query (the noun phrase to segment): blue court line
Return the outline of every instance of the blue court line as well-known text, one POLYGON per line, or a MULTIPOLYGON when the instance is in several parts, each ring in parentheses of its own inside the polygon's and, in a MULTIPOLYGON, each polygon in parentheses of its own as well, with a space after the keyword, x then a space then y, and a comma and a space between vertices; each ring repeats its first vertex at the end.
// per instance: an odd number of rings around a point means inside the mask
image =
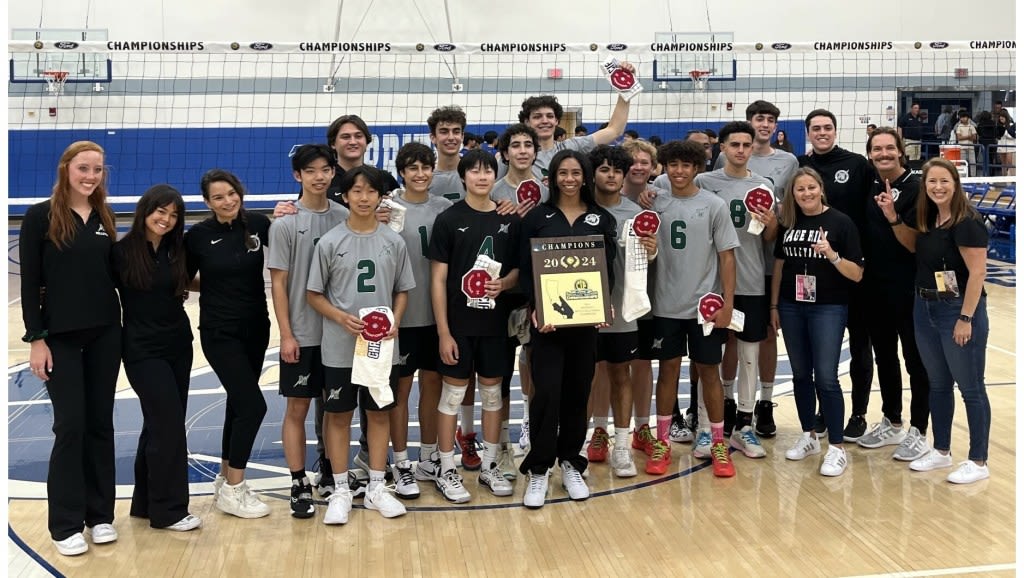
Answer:
POLYGON ((37 552, 27 545, 17 534, 9 524, 8 531, 9 537, 22 551, 36 562, 40 567, 48 572, 54 577, 63 578, 63 575, 37 552))

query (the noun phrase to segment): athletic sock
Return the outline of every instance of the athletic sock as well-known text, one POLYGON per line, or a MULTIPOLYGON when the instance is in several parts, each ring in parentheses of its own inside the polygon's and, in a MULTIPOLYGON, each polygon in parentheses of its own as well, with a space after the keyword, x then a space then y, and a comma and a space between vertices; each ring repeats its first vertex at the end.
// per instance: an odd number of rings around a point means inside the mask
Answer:
POLYGON ((735 379, 731 380, 722 380, 723 388, 724 395, 725 399, 735 399, 735 379))
POLYGON ((724 421, 722 422, 711 422, 710 425, 712 433, 712 443, 724 442, 724 421))
POLYGON ((597 428, 599 427, 603 429, 607 430, 608 424, 608 420, 607 416, 603 416, 599 417, 594 415, 593 419, 594 427, 597 428))
POLYGON ((455 470, 454 455, 454 450, 448 452, 440 451, 441 473, 451 470, 455 470))
POLYGON ((769 382, 761 381, 760 384, 760 393, 761 391, 760 399, 770 401, 772 400, 774 385, 774 381, 769 382))
POLYGON ((670 415, 657 415, 657 439, 663 441, 667 441, 670 432, 672 416, 670 415))
POLYGON ((501 423, 501 427, 499 437, 499 444, 505 444, 510 443, 509 428, 509 419, 504 419, 501 423))
POLYGON ((619 448, 629 448, 629 434, 628 427, 624 428, 616 428, 614 440, 615 446, 619 448))
POLYGON ((333 477, 336 490, 348 487, 348 470, 342 472, 334 473, 333 477))
POLYGON ((485 469, 490 469, 498 462, 499 444, 495 443, 491 443, 485 440, 482 443, 484 449, 483 450, 482 462, 485 469))
POLYGON ((408 449, 401 451, 393 451, 393 457, 395 464, 405 461, 409 460, 408 453, 408 449))
POLYGON ((437 443, 430 444, 422 443, 420 445, 420 450, 419 461, 425 461, 430 460, 433 453, 437 451, 437 443))
POLYGON ((370 479, 367 488, 367 492, 372 491, 375 487, 384 483, 385 479, 385 472, 371 469, 369 472, 370 479))

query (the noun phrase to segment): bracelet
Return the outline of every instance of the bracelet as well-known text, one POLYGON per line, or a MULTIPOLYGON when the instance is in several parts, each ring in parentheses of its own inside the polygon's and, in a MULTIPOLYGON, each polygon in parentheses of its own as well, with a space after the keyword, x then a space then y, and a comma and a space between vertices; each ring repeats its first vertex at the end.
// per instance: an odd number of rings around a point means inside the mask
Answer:
POLYGON ((836 257, 834 260, 830 260, 831 265, 836 265, 840 262, 841 258, 841 257, 837 251, 836 253, 836 257))
POLYGON ((44 330, 34 333, 30 333, 28 332, 21 338, 23 342, 28 343, 39 340, 44 339, 48 337, 48 330, 44 330))

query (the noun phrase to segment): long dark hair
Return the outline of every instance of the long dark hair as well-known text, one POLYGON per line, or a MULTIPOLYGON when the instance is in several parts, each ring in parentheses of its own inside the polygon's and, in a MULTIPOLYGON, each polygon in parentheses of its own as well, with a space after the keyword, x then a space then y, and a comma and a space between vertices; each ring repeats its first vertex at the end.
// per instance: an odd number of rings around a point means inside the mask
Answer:
POLYGON ((248 227, 247 216, 244 207, 244 199, 245 191, 240 180, 231 172, 221 169, 211 169, 202 176, 200 184, 202 193, 204 200, 209 201, 209 188, 212 183, 217 182, 224 182, 231 186, 239 196, 240 202, 239 212, 237 217, 245 232, 245 245, 248 250, 255 250, 258 246, 257 241, 253 239, 248 227))
POLYGON ((557 181, 557 170, 564 161, 570 158, 577 160, 583 171, 584 181, 580 191, 580 199, 586 206, 595 205, 594 188, 594 172, 590 162, 585 155, 575 150, 567 149, 559 152, 552 158, 548 168, 549 184, 549 197, 548 204, 553 207, 557 207, 561 194, 557 181))
POLYGON ((175 281, 175 295, 183 297, 188 279, 184 246, 184 232, 185 208, 182 196, 179 191, 167 184, 158 184, 147 190, 142 196, 137 204, 131 229, 118 243, 122 248, 125 261, 125 265, 120 272, 121 281, 125 286, 139 290, 147 290, 151 288, 154 269, 154 262, 149 253, 145 220, 160 208, 173 204, 178 216, 175 226, 161 238, 161 245, 168 244, 172 277, 175 281))

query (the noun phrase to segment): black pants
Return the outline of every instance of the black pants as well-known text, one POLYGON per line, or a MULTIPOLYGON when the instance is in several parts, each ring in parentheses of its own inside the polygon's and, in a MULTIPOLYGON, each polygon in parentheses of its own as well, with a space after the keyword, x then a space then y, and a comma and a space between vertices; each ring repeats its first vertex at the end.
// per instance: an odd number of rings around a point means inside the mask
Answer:
POLYGON ((866 415, 868 407, 874 368, 868 319, 874 314, 874 304, 869 305, 869 296, 860 286, 851 290, 848 311, 847 329, 849 334, 849 346, 851 358, 849 374, 852 383, 851 404, 852 409, 851 415, 866 415))
POLYGON ((556 459, 570 463, 582 473, 588 465, 587 459, 579 453, 586 438, 587 422, 587 405, 596 364, 597 329, 590 327, 578 328, 565 328, 543 334, 533 330, 531 334, 531 372, 534 388, 529 407, 531 448, 520 466, 522 474, 532 473, 543 474, 555 464, 556 459))
POLYGON ((929 415, 929 385, 928 376, 917 349, 913 317, 914 297, 912 293, 895 294, 882 289, 872 292, 873 311, 869 321, 871 342, 877 367, 882 400, 882 411, 884 416, 894 423, 902 423, 903 395, 903 382, 898 351, 902 347, 904 362, 909 378, 911 390, 910 424, 924 434, 927 430, 929 415))
POLYGON ((173 356, 135 361, 125 364, 125 372, 139 399, 144 419, 135 461, 135 482, 130 512, 133 517, 149 518, 151 527, 162 528, 172 525, 188 515, 189 496, 187 452, 185 422, 193 349, 188 348, 173 356))
POLYGON ((266 402, 258 384, 269 340, 270 323, 268 319, 261 319, 255 322, 234 327, 200 328, 201 343, 204 354, 225 390, 227 395, 222 441, 222 456, 232 468, 245 469, 257 435, 267 410, 266 402))
POLYGON ((52 335, 46 339, 53 361, 53 368, 46 386, 53 408, 53 430, 55 437, 50 459, 47 480, 48 527, 53 540, 63 540, 83 530, 83 522, 88 526, 114 522, 115 474, 113 413, 114 396, 121 358, 121 327, 116 323, 108 326, 52 335))

